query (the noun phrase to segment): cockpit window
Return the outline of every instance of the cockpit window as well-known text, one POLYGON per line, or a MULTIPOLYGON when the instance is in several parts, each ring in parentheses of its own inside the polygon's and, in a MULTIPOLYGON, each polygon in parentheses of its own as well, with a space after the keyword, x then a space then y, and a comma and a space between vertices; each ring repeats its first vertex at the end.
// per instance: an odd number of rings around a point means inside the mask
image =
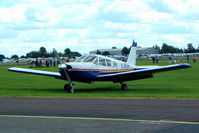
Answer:
POLYGON ((89 56, 85 58, 84 61, 85 62, 92 62, 98 57, 94 56, 89 56))
POLYGON ((82 56, 75 61, 77 62, 82 62, 82 60, 87 56, 82 56))

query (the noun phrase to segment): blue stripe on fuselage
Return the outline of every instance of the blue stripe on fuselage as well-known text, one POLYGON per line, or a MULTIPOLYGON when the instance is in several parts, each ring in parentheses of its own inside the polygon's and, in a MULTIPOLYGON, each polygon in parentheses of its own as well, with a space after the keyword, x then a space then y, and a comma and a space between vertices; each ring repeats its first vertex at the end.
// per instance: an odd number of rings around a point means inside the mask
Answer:
POLYGON ((117 72, 113 71, 113 72, 94 70, 77 70, 69 69, 68 72, 69 75, 73 81, 81 81, 79 82, 84 81, 82 82, 87 81, 95 81, 96 79, 99 75, 103 75, 110 74, 119 73, 120 71, 117 72))
POLYGON ((99 71, 91 71, 77 70, 68 70, 68 73, 72 80, 77 81, 85 81, 83 80, 88 81, 93 81, 95 78, 96 80, 97 74, 99 71))

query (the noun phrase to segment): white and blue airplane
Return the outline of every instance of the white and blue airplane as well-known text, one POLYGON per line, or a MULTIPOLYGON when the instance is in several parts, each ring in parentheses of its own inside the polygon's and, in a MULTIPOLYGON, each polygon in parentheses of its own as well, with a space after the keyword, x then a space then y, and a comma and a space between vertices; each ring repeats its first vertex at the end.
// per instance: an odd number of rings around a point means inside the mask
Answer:
POLYGON ((53 72, 37 70, 13 67, 8 69, 10 71, 25 73, 54 77, 58 79, 66 80, 68 83, 64 85, 64 90, 69 91, 67 92, 73 93, 75 88, 74 87, 73 81, 83 82, 88 83, 90 83, 98 81, 111 81, 114 83, 120 83, 121 85, 121 89, 123 90, 127 90, 128 88, 127 84, 124 82, 128 81, 148 78, 152 78, 154 73, 172 70, 187 68, 191 67, 191 65, 187 64, 179 64, 163 66, 136 66, 136 46, 132 46, 130 52, 127 62, 125 62, 108 57, 105 56, 92 54, 84 55, 77 59, 76 61, 67 63, 63 63, 58 66, 59 72, 53 72))

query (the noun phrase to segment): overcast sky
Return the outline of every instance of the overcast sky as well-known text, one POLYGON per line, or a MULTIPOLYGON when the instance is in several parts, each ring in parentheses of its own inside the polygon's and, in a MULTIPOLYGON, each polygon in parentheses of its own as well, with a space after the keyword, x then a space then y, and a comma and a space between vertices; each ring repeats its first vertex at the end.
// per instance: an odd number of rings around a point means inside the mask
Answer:
POLYGON ((91 50, 106 48, 111 48, 114 46, 121 48, 125 46, 129 47, 133 39, 137 42, 139 46, 146 47, 151 47, 156 44, 160 46, 164 43, 180 48, 186 48, 188 43, 192 43, 195 48, 197 48, 199 44, 199 0, 119 0, 0 0, 0 54, 3 54, 9 57, 14 54, 23 55, 33 50, 38 50, 42 46, 46 48, 48 52, 55 48, 61 53, 65 48, 69 48, 73 51, 77 51, 83 53, 87 53, 91 50))

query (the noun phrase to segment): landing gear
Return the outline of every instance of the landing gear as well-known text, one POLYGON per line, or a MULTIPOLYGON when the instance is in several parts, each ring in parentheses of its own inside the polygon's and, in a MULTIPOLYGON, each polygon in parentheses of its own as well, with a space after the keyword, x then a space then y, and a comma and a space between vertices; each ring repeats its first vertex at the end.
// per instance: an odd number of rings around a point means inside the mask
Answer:
POLYGON ((70 93, 74 93, 75 87, 74 89, 74 84, 65 84, 64 86, 64 90, 70 93))
POLYGON ((62 68, 60 68, 60 72, 62 76, 63 78, 64 76, 64 79, 69 83, 64 85, 64 90, 70 93, 74 93, 74 88, 75 90, 74 85, 72 81, 67 72, 67 65, 62 65, 62 68))
POLYGON ((121 89, 124 91, 128 90, 128 88, 127 84, 123 83, 119 83, 121 84, 121 89))

